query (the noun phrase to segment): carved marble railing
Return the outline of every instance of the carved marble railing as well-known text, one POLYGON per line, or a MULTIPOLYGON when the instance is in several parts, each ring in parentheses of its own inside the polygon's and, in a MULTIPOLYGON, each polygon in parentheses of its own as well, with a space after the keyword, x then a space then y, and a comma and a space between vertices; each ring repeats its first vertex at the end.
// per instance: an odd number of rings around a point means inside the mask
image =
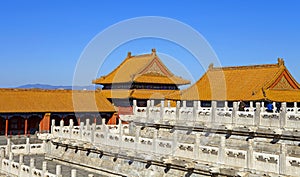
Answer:
POLYGON ((29 138, 26 139, 26 144, 13 144, 11 141, 11 139, 7 139, 7 145, 4 145, 0 146, 0 150, 3 149, 7 155, 8 154, 11 152, 14 154, 44 154, 45 152, 46 143, 44 140, 43 143, 39 143, 31 144, 29 140, 29 138))
POLYGON ((228 103, 225 101, 224 107, 217 107, 217 102, 212 100, 211 107, 201 107, 201 101, 193 101, 193 107, 186 107, 186 101, 182 101, 182 103, 178 101, 176 107, 170 107, 170 103, 168 100, 167 106, 164 106, 166 102, 162 101, 159 107, 154 106, 154 100, 148 100, 147 107, 136 107, 136 102, 134 99, 133 111, 134 111, 133 115, 127 116, 122 114, 121 118, 125 120, 140 120, 152 122, 156 123, 160 123, 169 122, 170 124, 183 123, 192 126, 196 123, 206 125, 221 125, 246 126, 282 128, 295 129, 300 129, 300 108, 297 107, 297 103, 294 104, 294 107, 287 107, 287 103, 281 103, 280 112, 276 112, 276 107, 274 102, 274 108, 272 112, 266 112, 266 108, 263 102, 254 104, 253 102, 250 102, 250 106, 245 108, 245 111, 238 111, 238 102, 233 102, 233 107, 228 107, 228 103))
MULTIPOLYGON (((158 129, 153 128, 154 133, 152 138, 141 137, 141 127, 136 126, 135 133, 129 135, 124 133, 121 125, 117 125, 120 127, 119 132, 110 132, 109 128, 103 124, 101 129, 96 129, 96 124, 81 126, 77 130, 81 135, 74 135, 64 130, 69 129, 72 133, 76 127, 72 127, 72 122, 70 122, 70 126, 54 126, 54 121, 51 129, 58 130, 53 133, 53 139, 61 139, 56 142, 64 143, 64 139, 66 139, 77 142, 89 143, 97 147, 107 146, 108 147, 114 147, 118 149, 126 150, 129 152, 135 152, 149 154, 154 156, 169 157, 173 159, 181 158, 190 159, 193 161, 200 161, 204 162, 222 164, 227 166, 251 169, 266 172, 270 172, 278 174, 296 175, 300 176, 300 156, 289 156, 286 149, 285 144, 282 143, 280 149, 273 151, 279 153, 277 154, 265 152, 256 152, 254 149, 253 140, 248 140, 248 149, 228 148, 226 145, 225 136, 217 136, 221 139, 219 145, 215 146, 203 145, 200 141, 200 136, 206 137, 200 133, 195 133, 196 138, 194 143, 180 142, 177 138, 177 129, 173 132, 171 137, 158 137, 158 129)), ((274 148, 274 145, 270 144, 269 143, 270 149, 274 148)))
MULTIPOLYGON (((0 156, 0 172, 5 174, 8 176, 12 176, 10 175, 21 177, 62 177, 62 174, 61 165, 56 165, 56 173, 54 174, 49 172, 49 170, 47 166, 47 162, 45 161, 42 162, 42 169, 39 169, 35 167, 35 159, 33 158, 30 159, 30 163, 29 165, 25 165, 23 160, 23 156, 22 153, 19 157, 19 161, 18 162, 14 161, 13 157, 13 153, 11 153, 10 152, 8 160, 2 156, 0 156)), ((76 170, 72 168, 71 173, 71 177, 76 177, 76 170)))

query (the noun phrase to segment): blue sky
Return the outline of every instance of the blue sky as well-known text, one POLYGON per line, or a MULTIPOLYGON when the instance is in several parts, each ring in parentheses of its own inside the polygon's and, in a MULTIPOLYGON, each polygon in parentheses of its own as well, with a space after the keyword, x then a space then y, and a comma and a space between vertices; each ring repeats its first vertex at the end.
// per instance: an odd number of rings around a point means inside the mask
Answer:
MULTIPOLYGON (((199 0, 176 1, 172 0, 158 1, 154 0, 150 1, 64 1, 58 0, 38 1, 30 0, 26 1, 2 0, 0 4, 0 58, 1 62, 0 77, 0 87, 13 87, 24 84, 35 83, 58 85, 71 85, 76 65, 84 49, 95 36, 110 26, 127 19, 144 16, 158 16, 171 18, 182 22, 192 27, 205 37, 217 55, 222 66, 229 66, 276 63, 278 57, 284 58, 285 64, 297 81, 300 82, 300 22, 300 2, 291 0, 278 1, 274 0, 226 0, 209 0, 205 1, 199 0)), ((127 56, 127 51, 131 51, 133 54, 150 53, 151 48, 156 48, 158 52, 170 55, 180 60, 190 72, 191 80, 198 80, 206 68, 195 66, 189 53, 177 51, 177 46, 169 42, 155 39, 145 39, 138 41, 132 41, 117 48, 108 58, 98 72, 98 76, 106 74, 117 66, 127 56)), ((86 84, 91 84, 92 77, 86 84)))

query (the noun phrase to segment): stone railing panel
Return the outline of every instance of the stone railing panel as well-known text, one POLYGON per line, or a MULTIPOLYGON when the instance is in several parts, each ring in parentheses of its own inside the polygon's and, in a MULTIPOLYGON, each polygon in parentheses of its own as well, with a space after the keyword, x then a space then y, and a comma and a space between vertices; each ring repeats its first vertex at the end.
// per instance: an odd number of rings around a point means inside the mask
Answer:
POLYGON ((280 127, 280 114, 278 113, 272 113, 264 112, 260 114, 261 126, 270 127, 280 127))
POLYGON ((119 135, 111 133, 109 133, 108 132, 106 141, 107 145, 114 146, 119 145, 120 138, 119 135))
POLYGON ((158 154, 167 155, 171 155, 172 153, 172 142, 170 141, 161 140, 157 140, 156 147, 156 153, 158 154))
POLYGON ((91 142, 92 140, 91 138, 92 134, 91 136, 92 132, 91 130, 82 130, 82 140, 85 141, 91 142))
POLYGON ((198 109, 197 112, 197 116, 196 121, 203 122, 210 122, 211 113, 211 109, 209 108, 201 108, 203 109, 198 109))
POLYGON ((182 143, 178 143, 175 151, 175 155, 180 157, 193 159, 194 157, 194 145, 192 144, 182 143))
POLYGON ((41 177, 43 172, 42 171, 42 170, 34 168, 32 171, 32 177, 41 177))
POLYGON ((300 129, 300 114, 297 114, 290 112, 287 113, 287 117, 286 126, 287 128, 300 129))
POLYGON ((26 165, 21 165, 21 169, 19 174, 21 175, 19 176, 25 177, 30 176, 30 167, 26 165))
POLYGON ((95 132, 94 137, 94 143, 97 144, 106 144, 104 145, 108 144, 106 142, 105 133, 101 132, 95 132))
POLYGON ((29 153, 25 151, 27 151, 26 146, 26 144, 22 144, 18 145, 12 145, 11 150, 14 154, 26 154, 29 153))
POLYGON ((145 107, 135 107, 134 114, 135 112, 135 115, 142 117, 146 117, 146 112, 147 108, 145 107))
POLYGON ((255 152, 253 153, 254 159, 254 163, 253 161, 254 167, 254 169, 256 169, 260 171, 271 172, 278 173, 279 171, 279 156, 277 155, 263 153, 255 152))
POLYGON ((44 149, 44 145, 42 144, 30 144, 30 147, 29 154, 41 154, 45 153, 44 149))
POLYGON ((119 132, 119 128, 118 125, 106 125, 108 129, 109 133, 115 133, 115 134, 119 132))
POLYGON ((150 107, 149 110, 149 119, 154 120, 152 121, 156 122, 160 121, 160 108, 158 107, 150 107))
POLYGON ((176 108, 166 108, 168 107, 164 108, 164 115, 163 119, 165 120, 176 121, 176 108))
POLYGON ((230 166, 246 168, 247 166, 247 162, 246 158, 247 154, 247 151, 242 150, 228 149, 226 147, 225 151, 225 155, 224 162, 226 165, 230 165, 230 166))
POLYGON ((218 158, 219 148, 215 147, 207 146, 200 146, 199 153, 199 160, 207 162, 211 162, 216 163, 218 162, 218 158))
POLYGON ((254 125, 254 112, 238 111, 237 112, 237 116, 235 120, 237 121, 235 123, 238 125, 254 125))
POLYGON ((217 112, 216 110, 215 123, 224 124, 231 124, 232 122, 232 111, 218 110, 217 112))
POLYGON ((1 163, 2 163, 2 169, 0 169, 4 172, 10 172, 11 163, 10 160, 7 159, 3 159, 1 163))
POLYGON ((19 174, 20 168, 20 164, 16 162, 11 162, 10 169, 10 173, 13 174, 19 174))
POLYGON ((79 128, 81 127, 74 127, 71 131, 71 138, 74 139, 81 139, 81 132, 79 128))
POLYGON ((294 176, 300 176, 300 158, 292 157, 288 157, 290 156, 286 157, 286 174, 294 176))
POLYGON ((54 126, 53 131, 51 132, 53 135, 54 136, 59 136, 60 138, 60 127, 58 126, 54 126))
POLYGON ((61 131, 61 137, 66 138, 70 138, 71 134, 71 131, 69 126, 64 126, 61 131))
POLYGON ((131 136, 122 136, 122 147, 128 149, 135 149, 135 137, 131 136))
POLYGON ((182 107, 179 111, 179 120, 188 120, 192 121, 193 119, 193 108, 187 107, 182 107))
POLYGON ((141 151, 148 152, 152 152, 153 150, 153 139, 147 138, 139 138, 138 149, 141 151))

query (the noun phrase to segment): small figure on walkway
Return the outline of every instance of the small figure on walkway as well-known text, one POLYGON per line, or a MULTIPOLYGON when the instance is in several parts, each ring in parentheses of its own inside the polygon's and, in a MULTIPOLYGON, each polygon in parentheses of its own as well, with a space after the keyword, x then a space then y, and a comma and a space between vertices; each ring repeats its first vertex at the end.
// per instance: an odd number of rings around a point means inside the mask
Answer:
POLYGON ((273 102, 269 102, 267 105, 267 107, 266 111, 269 112, 273 112, 274 107, 272 103, 273 102))
POLYGON ((280 102, 276 102, 276 113, 279 113, 281 108, 281 103, 280 102))
POLYGON ((241 100, 240 99, 239 106, 239 111, 245 111, 245 106, 246 106, 245 102, 244 102, 241 100))

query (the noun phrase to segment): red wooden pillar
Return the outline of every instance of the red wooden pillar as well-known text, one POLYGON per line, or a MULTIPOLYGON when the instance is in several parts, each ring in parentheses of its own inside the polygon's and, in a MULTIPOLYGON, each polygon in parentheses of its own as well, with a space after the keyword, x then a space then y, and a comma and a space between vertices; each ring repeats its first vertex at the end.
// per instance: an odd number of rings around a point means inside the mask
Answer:
POLYGON ((25 118, 25 122, 24 133, 25 137, 27 134, 27 130, 28 132, 27 128, 28 130, 28 120, 26 116, 25 118))
POLYGON ((78 121, 78 125, 80 125, 80 115, 77 120, 78 121))
POLYGON ((20 133, 22 125, 22 119, 20 119, 24 117, 19 116, 17 119, 17 127, 18 135, 20 135, 20 133))
POLYGON ((3 128, 3 124, 2 126, 3 121, 1 116, 0 121, 1 121, 0 124, 0 129, 2 132, 3 128))
POLYGON ((8 116, 6 116, 5 125, 5 136, 9 135, 8 134, 8 116))
POLYGON ((97 123, 97 119, 95 115, 94 117, 94 123, 96 124, 97 123))

